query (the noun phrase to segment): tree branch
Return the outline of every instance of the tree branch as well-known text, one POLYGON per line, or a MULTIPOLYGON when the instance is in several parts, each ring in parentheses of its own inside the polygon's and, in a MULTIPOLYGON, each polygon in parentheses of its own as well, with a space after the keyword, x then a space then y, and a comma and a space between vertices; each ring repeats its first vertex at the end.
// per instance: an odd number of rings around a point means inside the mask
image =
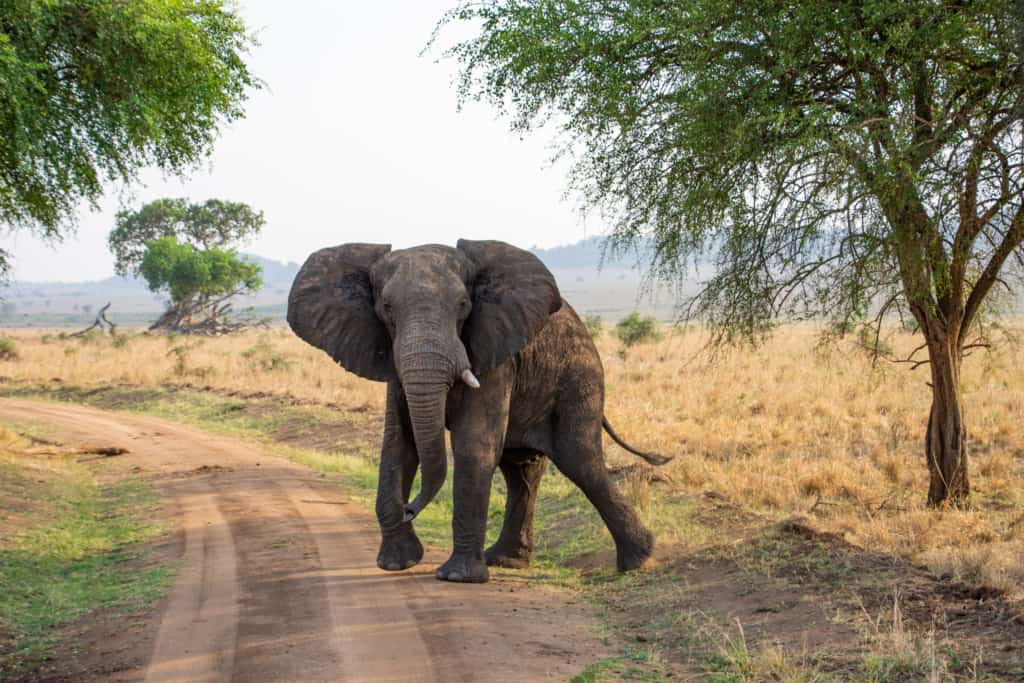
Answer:
POLYGON ((975 318, 982 303, 997 280, 1001 269, 1006 260, 1024 241, 1024 204, 1022 204, 1013 218, 1009 227, 985 268, 970 292, 964 311, 963 323, 959 335, 958 344, 962 345, 964 341, 964 336, 975 318))

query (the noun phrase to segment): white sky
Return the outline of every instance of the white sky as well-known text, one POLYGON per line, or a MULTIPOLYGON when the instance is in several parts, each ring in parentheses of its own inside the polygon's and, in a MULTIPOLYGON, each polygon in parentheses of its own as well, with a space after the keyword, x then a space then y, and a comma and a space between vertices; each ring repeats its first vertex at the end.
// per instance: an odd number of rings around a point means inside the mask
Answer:
MULTIPOLYGON (((473 104, 458 113, 453 79, 455 63, 435 63, 436 55, 418 57, 439 17, 459 0, 408 0, 385 2, 310 0, 245 0, 239 3, 241 13, 261 43, 250 56, 251 69, 268 84, 248 101, 247 117, 223 132, 210 161, 183 183, 149 170, 125 198, 111 191, 98 212, 82 208, 77 235, 52 248, 24 233, 0 236, 0 245, 15 252, 15 280, 94 280, 112 275, 112 259, 105 242, 120 200, 132 207, 163 196, 186 196, 198 201, 213 197, 246 202, 266 213, 267 221, 261 236, 244 250, 274 259, 300 262, 316 248, 350 241, 389 242, 398 247, 430 242, 453 244, 458 238, 499 239, 523 246, 564 244, 601 232, 595 218, 583 223, 573 201, 563 199, 567 167, 549 165, 551 133, 542 132, 521 140, 487 105, 473 104)), ((468 28, 445 32, 439 47, 450 44, 468 28)))

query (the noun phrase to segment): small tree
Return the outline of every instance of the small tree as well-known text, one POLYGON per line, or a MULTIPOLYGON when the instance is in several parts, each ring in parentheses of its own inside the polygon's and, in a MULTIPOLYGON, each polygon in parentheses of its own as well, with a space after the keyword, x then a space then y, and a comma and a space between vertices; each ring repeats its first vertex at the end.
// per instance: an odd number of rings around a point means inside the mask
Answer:
POLYGON ((638 311, 634 311, 619 321, 615 327, 615 335, 623 344, 627 348, 642 342, 657 340, 660 336, 657 320, 651 316, 642 316, 638 311))
POLYGON ((139 270, 151 290, 169 292, 172 306, 152 327, 172 330, 222 332, 224 324, 222 318, 228 309, 227 300, 237 295, 254 292, 262 285, 259 265, 243 261, 235 252, 214 248, 200 250, 189 244, 181 244, 172 235, 148 242, 139 270))
POLYGON ((117 212, 115 226, 108 237, 108 244, 115 257, 115 273, 124 276, 138 275, 140 265, 149 243, 162 237, 173 236, 178 242, 202 249, 234 249, 255 237, 265 224, 264 214, 243 203, 212 199, 202 203, 191 204, 185 198, 163 198, 148 203, 137 210, 124 210, 117 212))
MULTIPOLYGON (((55 242, 73 228, 74 216, 83 201, 96 204, 107 181, 134 181, 140 169, 153 166, 179 176, 207 156, 222 124, 241 118, 248 89, 259 86, 242 59, 252 43, 240 18, 230 4, 219 0, 62 0, 58 2, 5 2, 0 9, 0 223, 13 229, 28 229, 55 242)), ((0 250, 0 272, 8 268, 9 254, 0 250)))
POLYGON ((483 0, 454 9, 444 21, 473 21, 481 33, 447 52, 463 64, 462 98, 486 98, 510 112, 519 131, 555 119, 578 162, 571 177, 586 204, 605 208, 614 222, 614 246, 638 244, 648 235, 654 244, 653 271, 669 279, 685 277, 699 258, 712 259, 716 269, 685 310, 708 320, 719 341, 764 335, 778 318, 830 318, 841 330, 895 311, 914 320, 930 363, 932 402, 925 439, 932 505, 969 494, 967 434, 959 379, 964 350, 973 344, 984 305, 1010 260, 1024 258, 1024 8, 1022 0, 878 0, 867 2, 696 0, 689 2, 534 0, 483 0))

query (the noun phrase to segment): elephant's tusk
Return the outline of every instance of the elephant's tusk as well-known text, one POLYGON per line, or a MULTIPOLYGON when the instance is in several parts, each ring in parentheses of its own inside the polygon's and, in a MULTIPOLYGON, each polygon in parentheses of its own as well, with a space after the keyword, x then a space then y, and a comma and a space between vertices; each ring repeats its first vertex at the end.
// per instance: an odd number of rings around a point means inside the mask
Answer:
POLYGON ((470 369, 465 369, 461 375, 461 379, 469 386, 474 389, 478 389, 481 385, 470 369))

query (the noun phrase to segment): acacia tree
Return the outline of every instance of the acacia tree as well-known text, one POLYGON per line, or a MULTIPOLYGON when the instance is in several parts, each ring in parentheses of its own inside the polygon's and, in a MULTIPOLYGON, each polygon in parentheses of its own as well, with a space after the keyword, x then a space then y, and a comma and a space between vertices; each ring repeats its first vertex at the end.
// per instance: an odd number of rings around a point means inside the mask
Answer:
POLYGON ((259 266, 245 261, 237 255, 236 248, 257 235, 265 223, 264 215, 246 204, 215 199, 191 204, 185 198, 165 198, 149 202, 137 210, 118 211, 115 226, 108 237, 108 244, 115 257, 115 271, 121 276, 142 276, 153 291, 169 291, 171 306, 152 328, 186 331, 218 332, 238 328, 239 324, 225 320, 233 297, 258 290, 262 285, 259 266))
POLYGON ((240 259, 235 252, 215 247, 200 250, 190 244, 179 242, 175 236, 166 236, 147 242, 138 270, 152 291, 165 291, 169 293, 172 305, 150 328, 190 332, 215 333, 234 330, 238 324, 222 320, 229 307, 228 300, 238 295, 257 291, 262 285, 259 265, 240 259))
POLYGON ((117 213, 114 228, 108 236, 108 245, 115 257, 115 272, 122 276, 137 275, 148 243, 162 237, 173 236, 180 242, 202 249, 234 249, 257 236, 265 223, 264 214, 243 203, 212 199, 202 203, 190 203, 184 198, 161 198, 148 203, 137 210, 123 209, 117 213))
POLYGON ((654 245, 653 272, 668 279, 685 277, 702 257, 714 262, 714 272, 683 310, 707 320, 718 342, 763 335, 779 318, 829 318, 839 330, 895 312, 905 313, 920 331, 931 372, 932 402, 925 439, 932 505, 969 495, 967 435, 959 380, 964 351, 971 345, 987 298, 998 283, 1006 284, 1007 262, 1021 261, 1024 236, 1024 3, 1019 0, 863 0, 857 1, 775 0, 753 3, 740 0, 484 0, 455 8, 440 23, 474 21, 480 34, 450 48, 446 54, 462 63, 461 98, 488 99, 512 117, 513 128, 525 132, 550 121, 559 126, 564 149, 576 159, 570 180, 586 204, 606 211, 613 224, 612 247, 623 248, 650 236, 654 245))
MULTIPOLYGON (((28 229, 48 240, 59 241, 74 225, 74 213, 83 201, 96 204, 107 181, 132 182, 141 168, 153 166, 179 176, 208 155, 221 125, 241 117, 248 90, 259 86, 242 59, 253 42, 231 4, 218 0, 58 0, 50 2, 23 1, 0 4, 0 223, 10 229, 28 229)), ((0 268, 7 270, 10 254, 0 251, 0 268)))

